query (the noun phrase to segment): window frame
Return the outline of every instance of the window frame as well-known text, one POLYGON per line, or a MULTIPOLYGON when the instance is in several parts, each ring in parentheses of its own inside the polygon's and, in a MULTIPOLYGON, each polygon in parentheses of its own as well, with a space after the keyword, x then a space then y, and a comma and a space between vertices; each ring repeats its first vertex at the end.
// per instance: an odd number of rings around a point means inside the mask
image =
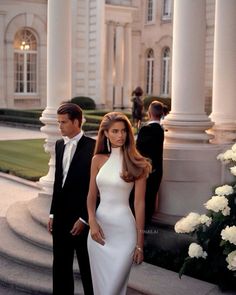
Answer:
POLYGON ((171 20, 172 16, 172 0, 163 0, 162 16, 162 20, 171 20))
POLYGON ((35 34, 31 30, 27 28, 23 28, 16 33, 14 41, 14 59, 13 57, 14 63, 14 96, 30 96, 38 94, 38 52, 37 48, 38 43, 35 34), (26 36, 30 34, 31 39, 32 43, 28 40, 26 41, 30 44, 33 44, 34 49, 31 50, 27 47, 23 48, 24 45, 19 46, 18 44, 27 44, 23 37, 19 40, 15 39, 20 36, 26 36), (18 66, 23 68, 18 71, 18 66), (27 88, 33 88, 33 91, 29 91, 31 90, 27 88), (32 65, 35 68, 32 72, 32 65), (21 82, 23 86, 23 89, 21 89, 21 82), (30 78, 34 75, 34 79, 30 78), (18 45, 17 49, 15 44, 18 45), (19 80, 18 79, 19 76, 21 76, 19 80), (33 63, 32 61, 33 58, 33 63))
POLYGON ((155 23, 156 13, 156 0, 146 0, 145 5, 146 5, 145 10, 145 23, 146 25, 150 25, 155 23), (149 20, 149 18, 151 14, 151 18, 149 20))
POLYGON ((161 62, 162 66, 161 81, 161 96, 165 97, 169 97, 170 95, 170 49, 169 47, 165 47, 162 51, 162 58, 161 62), (169 55, 165 56, 165 54, 167 51, 169 55))
POLYGON ((147 95, 151 95, 153 94, 154 70, 154 52, 151 48, 147 50, 146 57, 146 93, 147 95), (153 55, 151 56, 149 58, 149 55, 153 55))

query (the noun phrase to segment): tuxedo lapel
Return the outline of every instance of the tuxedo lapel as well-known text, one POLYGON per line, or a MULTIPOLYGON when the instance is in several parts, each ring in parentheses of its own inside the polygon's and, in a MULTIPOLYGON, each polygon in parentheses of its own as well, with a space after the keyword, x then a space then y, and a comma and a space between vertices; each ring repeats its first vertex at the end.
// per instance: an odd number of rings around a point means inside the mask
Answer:
POLYGON ((62 183, 63 175, 63 158, 65 147, 64 141, 63 142, 62 140, 58 146, 57 152, 58 162, 58 173, 61 177, 61 181, 62 183))
POLYGON ((71 165, 70 166, 74 165, 73 164, 76 160, 76 159, 79 155, 80 150, 84 144, 85 138, 85 136, 83 135, 77 144, 75 152, 71 161, 71 165))

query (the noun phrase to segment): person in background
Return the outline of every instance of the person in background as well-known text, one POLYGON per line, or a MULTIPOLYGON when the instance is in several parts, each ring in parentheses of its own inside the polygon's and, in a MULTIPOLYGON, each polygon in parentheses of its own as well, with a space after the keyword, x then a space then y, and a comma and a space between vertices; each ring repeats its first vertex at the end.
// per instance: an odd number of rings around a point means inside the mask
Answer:
POLYGON ((150 105, 148 109, 148 113, 149 121, 140 130, 137 137, 136 144, 138 151, 145 157, 150 158, 152 165, 152 171, 147 179, 146 187, 145 208, 145 223, 148 224, 151 222, 152 216, 155 210, 155 207, 157 195, 161 181, 163 172, 163 149, 164 135, 164 131, 161 125, 160 126, 160 121, 163 115, 163 104, 157 101, 153 101, 150 105))
POLYGON ((78 105, 71 103, 64 103, 57 109, 57 115, 60 131, 64 139, 61 139, 56 142, 55 151, 56 157, 55 162, 55 176, 52 200, 48 225, 48 231, 52 234, 53 240, 53 295, 74 295, 73 263, 75 251, 76 253, 80 270, 80 273, 85 295, 93 295, 93 291, 89 261, 87 249, 87 237, 89 229, 88 222, 88 216, 86 204, 89 185, 91 160, 92 160, 95 144, 95 140, 85 136, 81 130, 82 120, 82 110, 78 105))
MULTIPOLYGON (((163 113, 162 117, 160 121, 161 127, 162 125, 164 129, 163 122, 165 118, 169 113, 169 110, 167 106, 165 105, 163 105, 163 113)), ((163 130, 167 131, 169 130, 165 129, 163 130)))
POLYGON ((132 96, 133 96, 131 100, 132 102, 132 118, 133 126, 138 129, 139 129, 142 121, 143 113, 143 107, 144 109, 143 101, 141 97, 143 95, 143 91, 141 87, 136 87, 136 89, 132 92, 132 96))

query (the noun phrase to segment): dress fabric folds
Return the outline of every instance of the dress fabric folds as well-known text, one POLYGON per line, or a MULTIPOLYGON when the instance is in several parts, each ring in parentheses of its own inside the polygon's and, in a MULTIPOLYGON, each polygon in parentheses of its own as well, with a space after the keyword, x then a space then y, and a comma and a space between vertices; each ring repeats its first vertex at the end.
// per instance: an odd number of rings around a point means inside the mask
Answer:
POLYGON ((93 286, 95 295, 125 295, 126 293, 130 270, 132 265, 134 251, 136 244, 137 236, 135 220, 129 205, 129 196, 134 184, 125 182, 120 176, 122 165, 123 157, 121 152, 121 148, 112 148, 112 151, 108 159, 98 172, 96 180, 100 195, 100 203, 96 212, 96 218, 104 233, 105 237, 105 245, 103 246, 94 241, 89 234, 88 239, 88 247, 92 276, 93 286))

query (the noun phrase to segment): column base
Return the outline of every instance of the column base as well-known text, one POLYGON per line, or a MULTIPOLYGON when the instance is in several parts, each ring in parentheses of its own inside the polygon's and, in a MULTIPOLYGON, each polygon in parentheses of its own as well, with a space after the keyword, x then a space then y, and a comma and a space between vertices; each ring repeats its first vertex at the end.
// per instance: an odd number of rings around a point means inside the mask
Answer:
POLYGON ((189 144, 204 143, 208 143, 210 139, 214 136, 205 132, 205 131, 213 126, 213 122, 204 114, 182 114, 169 114, 163 122, 165 129, 169 131, 165 133, 166 144, 189 144))
POLYGON ((207 132, 215 137, 209 142, 216 144, 233 144, 236 140, 236 124, 234 123, 223 123, 221 124, 215 124, 212 129, 211 129, 207 132))
POLYGON ((223 151, 224 147, 219 145, 204 144, 186 145, 182 144, 182 146, 172 144, 164 147, 164 158, 163 177, 159 192, 158 211, 154 217, 158 221, 164 224, 173 225, 179 217, 184 216, 191 212, 197 212, 202 215, 205 211, 204 203, 214 194, 214 188, 216 187, 230 182, 228 170, 220 161, 216 159, 217 155, 223 151))

